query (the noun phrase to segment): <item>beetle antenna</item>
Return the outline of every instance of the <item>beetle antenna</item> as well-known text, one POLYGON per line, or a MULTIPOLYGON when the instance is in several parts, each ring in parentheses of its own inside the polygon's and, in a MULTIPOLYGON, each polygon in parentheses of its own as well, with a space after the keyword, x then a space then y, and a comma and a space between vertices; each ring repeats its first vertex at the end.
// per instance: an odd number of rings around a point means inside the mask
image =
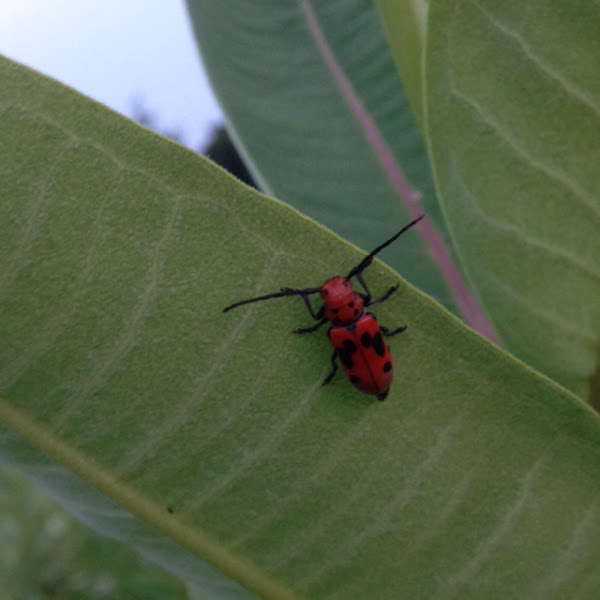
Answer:
POLYGON ((370 265, 375 255, 392 243, 405 232, 419 222, 426 215, 422 214, 405 226, 398 232, 385 242, 376 248, 370 253, 355 267, 354 267, 346 277, 347 280, 360 273, 370 265))
POLYGON ((273 298, 296 295, 301 295, 303 296, 320 292, 322 288, 293 289, 294 288, 281 288, 280 292, 265 295, 237 302, 228 306, 223 309, 223 313, 239 306, 273 298))

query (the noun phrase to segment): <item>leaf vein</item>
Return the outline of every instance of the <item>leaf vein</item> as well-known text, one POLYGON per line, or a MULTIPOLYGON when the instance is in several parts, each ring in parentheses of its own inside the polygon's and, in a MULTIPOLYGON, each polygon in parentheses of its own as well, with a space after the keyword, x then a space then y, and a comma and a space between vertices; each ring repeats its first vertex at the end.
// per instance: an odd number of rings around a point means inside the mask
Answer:
POLYGON ((460 91, 453 80, 450 86, 450 94, 464 103, 480 118, 481 122, 488 126, 517 156, 534 169, 541 172, 547 177, 571 193, 586 208, 591 212, 594 217, 600 220, 600 209, 593 201, 594 195, 583 188, 557 167, 548 166, 539 160, 535 158, 512 138, 501 124, 494 120, 477 101, 460 91))
POLYGON ((478 2, 471 0, 471 3, 487 18, 491 25, 506 36, 512 39, 520 48, 525 56, 543 73, 556 82, 573 98, 578 102, 588 107, 598 116, 600 116, 600 107, 593 98, 588 95, 584 90, 571 80, 567 79, 568 73, 564 73, 545 61, 539 56, 534 51, 520 35, 517 31, 502 23, 492 14, 481 6, 478 2))

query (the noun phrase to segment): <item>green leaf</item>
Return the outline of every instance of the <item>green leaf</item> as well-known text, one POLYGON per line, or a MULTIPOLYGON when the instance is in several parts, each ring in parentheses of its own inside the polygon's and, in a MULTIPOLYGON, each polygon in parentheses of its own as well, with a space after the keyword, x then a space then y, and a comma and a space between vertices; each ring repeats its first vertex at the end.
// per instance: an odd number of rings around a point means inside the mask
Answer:
MULTIPOLYGON (((170 570, 228 598, 246 597, 235 581, 267 598, 529 598, 595 597, 600 581, 596 562, 600 546, 600 427, 596 414, 572 395, 495 348, 407 283, 376 311, 382 325, 408 324, 407 332, 390 340, 397 374, 389 398, 383 404, 357 392, 340 374, 323 388, 330 352, 324 333, 295 337, 290 330, 311 322, 300 299, 288 298, 242 307, 223 315, 222 307, 241 298, 277 290, 281 285, 313 286, 359 262, 362 254, 296 212, 241 185, 212 164, 52 82, 2 60, 0 181, 0 340, 0 455, 51 490, 54 496, 99 529, 142 550, 170 570), (213 579, 217 569, 233 579, 213 579)), ((376 261, 365 275, 374 293, 385 291, 399 276, 376 261)))
MULTIPOLYGON (((424 210, 444 239, 445 227, 435 195, 427 154, 400 82, 377 11, 370 3, 343 0, 334 3, 274 2, 267 0, 223 2, 188 0, 187 4, 202 59, 231 131, 264 189, 365 250, 374 248, 413 216, 424 210)), ((386 252, 385 260, 421 289, 452 309, 455 301, 421 236, 412 236, 403 245, 386 252)))
POLYGON ((147 600, 190 600, 181 581, 146 561, 142 561, 135 551, 104 536, 97 535, 76 521, 41 490, 12 469, 0 465, 0 568, 3 598, 58 598, 62 600, 143 598, 147 600))
POLYGON ((399 72, 403 86, 421 131, 423 130, 423 51, 426 25, 427 5, 427 0, 407 0, 400 2, 393 0, 375 0, 375 5, 381 17, 382 23, 385 29, 390 48, 399 72))
POLYGON ((590 398, 593 373, 598 371, 600 332, 600 141, 600 81, 598 75, 600 16, 597 3, 586 0, 574 3, 466 1, 430 2, 426 57, 427 113, 429 140, 441 199, 464 267, 506 349, 584 398, 590 398))

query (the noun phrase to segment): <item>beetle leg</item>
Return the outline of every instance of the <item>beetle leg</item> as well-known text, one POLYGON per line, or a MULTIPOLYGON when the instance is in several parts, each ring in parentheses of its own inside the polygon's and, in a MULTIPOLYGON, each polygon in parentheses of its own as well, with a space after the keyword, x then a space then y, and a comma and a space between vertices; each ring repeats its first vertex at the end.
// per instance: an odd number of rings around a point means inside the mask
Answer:
POLYGON ((372 306, 381 303, 385 301, 398 289, 399 285, 397 284, 395 285, 390 287, 390 288, 381 298, 374 300, 370 301, 365 305, 369 306, 372 306))
POLYGON ((374 300, 371 299, 371 295, 370 291, 363 278, 361 273, 357 273, 355 276, 357 280, 361 285, 365 292, 365 294, 361 294, 366 306, 372 306, 383 302, 386 300, 398 289, 399 285, 397 284, 393 286, 386 292, 384 296, 374 300))
POLYGON ((360 294, 364 300, 365 306, 369 306, 371 303, 371 294, 363 278, 361 273, 360 272, 355 275, 355 276, 358 282, 360 283, 363 288, 365 292, 365 294, 360 294))
POLYGON ((327 319, 323 318, 320 322, 313 326, 308 328, 301 328, 294 330, 294 333, 298 334, 311 333, 316 331, 328 321, 327 319))
POLYGON ((315 313, 309 299, 307 294, 300 294, 307 308, 309 313, 313 319, 321 321, 323 319, 325 311, 325 307, 323 306, 315 313))
POLYGON ((338 368, 338 365, 336 360, 337 358, 337 351, 335 348, 331 356, 331 361, 332 369, 331 371, 323 381, 321 385, 325 385, 329 383, 335 374, 338 368))
POLYGON ((406 330, 408 326, 402 326, 396 329, 391 331, 385 327, 381 326, 380 327, 381 332, 384 336, 389 337, 393 336, 406 330))
POLYGON ((316 331, 323 325, 329 321, 324 317, 325 309, 324 305, 315 313, 309 299, 307 294, 300 294, 312 318, 319 321, 316 325, 308 328, 301 328, 294 330, 294 333, 300 334, 307 333, 311 333, 316 331))

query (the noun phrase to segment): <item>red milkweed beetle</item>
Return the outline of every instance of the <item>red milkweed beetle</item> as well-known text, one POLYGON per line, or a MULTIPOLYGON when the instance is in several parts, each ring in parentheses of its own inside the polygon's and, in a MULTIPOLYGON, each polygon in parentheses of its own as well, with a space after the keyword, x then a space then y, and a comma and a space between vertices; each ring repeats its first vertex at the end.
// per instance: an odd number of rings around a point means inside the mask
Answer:
POLYGON ((365 308, 378 304, 388 299, 398 288, 398 284, 394 285, 380 298, 372 300, 370 292, 361 274, 371 263, 375 255, 393 242, 401 235, 425 216, 421 215, 366 256, 346 277, 338 276, 329 279, 319 288, 296 289, 290 288, 281 288, 280 292, 261 296, 237 302, 224 308, 225 312, 242 305, 279 297, 297 295, 301 296, 310 314, 318 323, 312 327, 296 329, 295 334, 313 333, 325 324, 330 323, 328 337, 334 349, 331 358, 332 370, 324 380, 323 385, 329 383, 337 371, 339 358, 346 377, 358 389, 366 394, 375 395, 381 402, 387 397, 393 376, 393 364, 389 349, 383 338, 395 335, 405 330, 406 325, 391 331, 380 326, 372 313, 365 311, 365 308), (324 304, 316 313, 309 300, 308 296, 319 292, 324 304), (354 291, 351 282, 353 276, 360 283, 365 293, 354 291))

